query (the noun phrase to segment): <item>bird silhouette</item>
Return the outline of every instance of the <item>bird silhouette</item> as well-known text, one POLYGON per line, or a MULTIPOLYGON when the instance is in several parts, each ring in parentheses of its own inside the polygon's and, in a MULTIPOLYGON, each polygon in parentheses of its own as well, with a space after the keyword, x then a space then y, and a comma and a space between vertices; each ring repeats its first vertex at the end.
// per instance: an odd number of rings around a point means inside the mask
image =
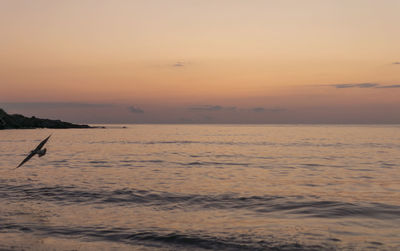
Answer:
POLYGON ((45 139, 33 150, 29 153, 29 155, 15 168, 19 168, 20 167, 34 156, 37 154, 39 158, 45 155, 47 150, 46 148, 42 149, 42 148, 46 143, 51 136, 50 134, 46 139, 45 139))

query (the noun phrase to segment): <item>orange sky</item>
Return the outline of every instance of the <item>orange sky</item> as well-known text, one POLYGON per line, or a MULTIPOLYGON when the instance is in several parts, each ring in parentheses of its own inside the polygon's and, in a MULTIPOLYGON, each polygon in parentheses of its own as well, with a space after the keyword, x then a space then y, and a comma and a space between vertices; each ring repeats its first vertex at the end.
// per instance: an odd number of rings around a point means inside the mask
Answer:
POLYGON ((290 0, 275 1, 261 0, 186 0, 100 1, 2 0, 0 5, 0 105, 12 112, 58 117, 85 122, 182 122, 286 123, 307 122, 400 123, 400 76, 400 34, 398 26, 400 22, 400 0, 306 0, 302 1, 290 0), (130 112, 129 106, 140 108, 144 112, 130 112), (98 114, 93 118, 84 117, 88 111, 98 114), (94 104, 90 108, 70 105, 74 104, 94 104), (108 110, 101 106, 93 108, 95 104, 110 104, 108 110), (211 106, 218 106, 222 109, 212 110, 211 106), (357 85, 371 83, 377 85, 357 85), (230 110, 223 107, 236 107, 230 110), (201 106, 200 110, 192 109, 201 106))

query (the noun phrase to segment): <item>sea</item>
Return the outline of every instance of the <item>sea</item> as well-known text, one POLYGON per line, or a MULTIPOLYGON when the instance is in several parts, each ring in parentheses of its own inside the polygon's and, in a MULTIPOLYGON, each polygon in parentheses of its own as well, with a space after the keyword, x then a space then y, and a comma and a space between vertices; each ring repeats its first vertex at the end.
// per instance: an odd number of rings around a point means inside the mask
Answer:
POLYGON ((0 130, 0 250, 244 250, 400 250, 400 125, 105 125, 107 128, 85 129, 0 130), (48 135, 52 135, 46 146, 47 154, 41 158, 35 157, 16 170, 17 165, 48 135))

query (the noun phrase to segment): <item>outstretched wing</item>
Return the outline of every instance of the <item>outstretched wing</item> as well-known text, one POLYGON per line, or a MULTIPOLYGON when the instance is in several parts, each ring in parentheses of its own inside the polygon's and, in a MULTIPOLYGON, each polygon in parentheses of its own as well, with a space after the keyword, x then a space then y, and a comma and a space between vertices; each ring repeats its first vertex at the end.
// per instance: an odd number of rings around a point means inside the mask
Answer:
POLYGON ((30 159, 41 150, 41 149, 46 143, 51 136, 50 134, 46 139, 45 139, 32 151, 30 153, 17 167, 18 168, 28 161, 30 159))
POLYGON ((45 139, 35 148, 34 152, 39 151, 45 144, 51 136, 50 134, 46 139, 45 139))
POLYGON ((30 159, 37 153, 33 151, 16 167, 19 168, 21 166, 30 159))

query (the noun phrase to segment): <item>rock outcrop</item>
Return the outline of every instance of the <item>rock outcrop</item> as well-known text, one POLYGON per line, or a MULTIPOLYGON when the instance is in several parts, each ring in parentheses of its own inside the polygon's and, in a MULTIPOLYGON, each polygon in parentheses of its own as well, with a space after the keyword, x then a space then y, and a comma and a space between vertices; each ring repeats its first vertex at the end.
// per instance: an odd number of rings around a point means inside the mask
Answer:
POLYGON ((87 125, 83 125, 73 124, 68 122, 64 122, 60 120, 54 120, 37 118, 33 116, 29 118, 19 114, 7 114, 4 110, 0 108, 0 129, 22 129, 45 128, 53 128, 57 129, 74 128, 92 128, 87 125))

